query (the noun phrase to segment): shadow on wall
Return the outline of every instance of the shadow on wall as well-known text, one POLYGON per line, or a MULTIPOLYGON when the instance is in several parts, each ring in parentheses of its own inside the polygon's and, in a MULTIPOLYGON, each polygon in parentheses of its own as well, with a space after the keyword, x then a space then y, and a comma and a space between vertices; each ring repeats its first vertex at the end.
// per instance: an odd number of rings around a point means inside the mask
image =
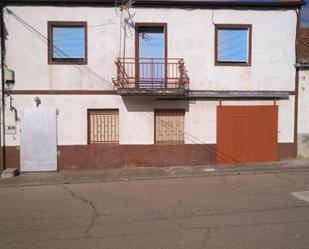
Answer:
POLYGON ((298 134, 298 157, 301 158, 305 159, 309 159, 309 134, 298 134))
POLYGON ((181 109, 186 111, 184 112, 189 112, 189 101, 157 101, 156 98, 158 97, 146 96, 130 96, 126 97, 122 97, 123 102, 128 112, 150 112, 149 115, 154 115, 152 114, 155 109, 181 109))
MULTIPOLYGON (((146 150, 152 151, 150 154, 157 156, 146 157, 152 160, 141 159, 143 158, 136 159, 135 166, 148 165, 162 166, 181 165, 194 165, 215 163, 217 150, 215 144, 206 144, 197 137, 186 131, 184 133, 186 144, 156 144, 155 146, 151 145, 140 145, 144 151, 140 150, 141 154, 147 154, 146 150), (181 155, 182 153, 187 156, 175 159, 175 155, 181 155), (157 161, 153 160, 157 157, 166 159, 165 160, 157 161), (173 149, 175 153, 170 154, 173 149), (178 159, 182 158, 182 160, 178 159)), ((128 112, 147 112, 154 119, 154 115, 153 113, 155 109, 168 109, 166 110, 178 109, 185 110, 185 112, 189 112, 190 106, 190 101, 157 101, 155 97, 147 96, 149 97, 135 96, 127 96, 122 98, 128 112)), ((161 121, 161 125, 169 127, 169 124, 161 121)), ((134 146, 138 148, 139 144, 134 146)))
MULTIPOLYGON (((237 163, 241 162, 236 158, 233 158, 222 151, 218 151, 216 145, 212 144, 207 144, 196 136, 185 130, 184 133, 185 140, 185 144, 178 145, 181 149, 179 150, 188 155, 189 150, 191 155, 183 161, 190 165, 191 165, 190 160, 192 161, 194 165, 200 164, 215 163, 216 159, 216 155, 225 158, 229 158, 237 163), (201 160, 200 163, 195 162, 198 157, 201 160), (195 155, 195 159, 193 155, 195 155)), ((185 112, 189 112, 190 106, 190 101, 156 101, 156 97, 128 96, 122 97, 125 107, 128 112, 147 112, 154 119, 154 109, 164 109, 166 110, 179 109, 185 110, 185 112)), ((158 156, 162 154, 158 148, 163 146, 168 147, 169 145, 169 150, 174 147, 175 144, 167 145, 160 145, 156 144, 156 147, 151 147, 152 149, 156 148, 158 154, 156 155, 158 156)), ((168 127, 171 125, 161 120, 160 119, 161 125, 168 127)), ((174 162, 178 165, 184 165, 179 162, 174 162)), ((168 165, 172 165, 174 164, 165 163, 168 165)), ((170 158, 171 162, 174 161, 170 158)), ((167 158, 165 154, 164 158, 167 158)))

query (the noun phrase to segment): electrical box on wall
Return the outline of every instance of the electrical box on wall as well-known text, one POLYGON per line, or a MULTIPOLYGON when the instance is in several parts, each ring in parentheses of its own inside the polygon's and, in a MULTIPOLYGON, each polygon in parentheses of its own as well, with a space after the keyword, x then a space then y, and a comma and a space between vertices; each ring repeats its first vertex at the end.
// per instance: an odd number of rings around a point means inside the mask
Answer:
POLYGON ((16 126, 12 125, 6 125, 5 128, 5 134, 16 134, 16 126))

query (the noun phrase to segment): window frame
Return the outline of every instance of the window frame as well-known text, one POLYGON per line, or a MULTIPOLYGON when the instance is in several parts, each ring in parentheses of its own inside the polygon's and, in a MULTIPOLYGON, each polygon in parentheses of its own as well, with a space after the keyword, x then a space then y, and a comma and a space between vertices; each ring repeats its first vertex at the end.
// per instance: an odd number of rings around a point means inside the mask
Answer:
POLYGON ((139 29, 142 28, 150 28, 154 27, 155 28, 163 28, 164 38, 164 58, 167 59, 168 57, 168 45, 167 41, 168 37, 167 23, 145 22, 136 22, 135 25, 135 58, 139 59, 139 29))
MULTIPOLYGON (((135 58, 135 65, 139 65, 139 46, 140 48, 139 39, 139 29, 142 28, 153 28, 151 27, 158 28, 163 28, 164 38, 164 57, 165 73, 164 77, 166 82, 167 75, 167 71, 168 51, 168 24, 165 22, 136 22, 135 25, 135 35, 134 39, 135 39, 134 43, 135 51, 134 50, 135 58)), ((139 81, 139 66, 136 66, 135 71, 136 79, 138 83, 139 81)))
POLYGON ((106 144, 119 144, 120 142, 120 118, 119 109, 115 108, 109 109, 111 108, 102 108, 98 109, 87 109, 87 144, 89 145, 106 144), (91 142, 91 121, 90 119, 91 113, 96 112, 101 112, 108 111, 113 112, 117 112, 118 116, 118 141, 106 141, 96 142, 91 142))
POLYGON ((215 37, 214 41, 215 45, 215 53, 214 58, 215 62, 215 66, 251 66, 252 58, 252 24, 215 24, 215 37), (248 58, 247 62, 236 62, 238 61, 232 62, 220 62, 218 59, 218 30, 222 28, 229 29, 248 29, 249 34, 248 35, 248 58))
POLYGON ((174 145, 185 144, 185 116, 186 110, 184 109, 162 109, 158 108, 160 109, 154 109, 154 144, 159 145, 174 145), (175 142, 177 141, 172 142, 172 141, 161 142, 157 141, 156 136, 157 138, 157 127, 156 120, 157 122, 156 116, 157 118, 157 113, 161 111, 168 112, 179 112, 183 113, 183 140, 181 141, 175 142))
POLYGON ((88 41, 87 34, 88 34, 87 27, 87 22, 85 21, 48 21, 47 25, 48 31, 48 64, 59 64, 80 65, 84 65, 88 63, 88 54, 87 50, 88 44, 87 46, 88 41), (84 58, 82 59, 66 58, 62 58, 55 60, 53 58, 53 37, 52 28, 55 26, 71 27, 78 26, 82 26, 84 29, 84 58))

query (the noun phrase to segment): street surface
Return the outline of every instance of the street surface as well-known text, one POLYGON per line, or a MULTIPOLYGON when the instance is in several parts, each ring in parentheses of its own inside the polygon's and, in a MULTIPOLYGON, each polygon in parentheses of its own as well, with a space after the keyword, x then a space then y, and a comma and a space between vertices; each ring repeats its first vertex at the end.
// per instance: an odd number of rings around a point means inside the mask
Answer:
POLYGON ((309 189, 309 172, 291 172, 285 173, 251 174, 227 176, 198 177, 170 179, 74 184, 0 188, 0 249, 87 249, 106 248, 129 249, 201 249, 205 248, 214 249, 309 249, 309 204, 306 200, 309 189))

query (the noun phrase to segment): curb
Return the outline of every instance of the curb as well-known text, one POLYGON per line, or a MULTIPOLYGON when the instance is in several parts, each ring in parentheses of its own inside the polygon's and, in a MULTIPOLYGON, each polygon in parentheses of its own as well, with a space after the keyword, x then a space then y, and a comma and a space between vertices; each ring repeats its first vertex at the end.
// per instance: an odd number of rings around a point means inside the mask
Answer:
POLYGON ((183 174, 178 174, 171 171, 166 171, 165 170, 166 174, 157 176, 153 175, 145 176, 118 176, 116 175, 112 177, 102 178, 86 179, 80 178, 72 179, 54 180, 44 182, 38 181, 40 182, 16 183, 17 182, 11 183, 0 183, 0 189, 3 188, 40 186, 47 185, 55 185, 78 184, 93 183, 116 182, 130 181, 151 180, 178 179, 182 178, 203 177, 227 176, 246 175, 281 173, 304 172, 309 172, 309 166, 295 166, 288 168, 283 168, 273 169, 275 168, 267 169, 257 169, 229 170, 221 169, 216 171, 210 172, 203 172, 183 174))

